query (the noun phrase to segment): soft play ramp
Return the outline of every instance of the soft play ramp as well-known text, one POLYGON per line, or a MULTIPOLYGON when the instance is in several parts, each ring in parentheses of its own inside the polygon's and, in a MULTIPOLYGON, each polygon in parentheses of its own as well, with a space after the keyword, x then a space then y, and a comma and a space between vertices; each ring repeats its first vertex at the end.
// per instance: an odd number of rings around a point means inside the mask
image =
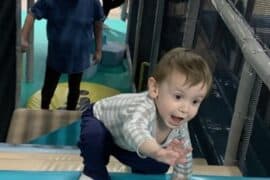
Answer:
POLYGON ((33 109, 17 108, 13 113, 6 141, 9 143, 16 144, 27 143, 32 140, 39 138, 39 137, 53 132, 64 127, 67 127, 74 122, 80 119, 81 113, 80 111, 55 110, 39 110, 33 109))

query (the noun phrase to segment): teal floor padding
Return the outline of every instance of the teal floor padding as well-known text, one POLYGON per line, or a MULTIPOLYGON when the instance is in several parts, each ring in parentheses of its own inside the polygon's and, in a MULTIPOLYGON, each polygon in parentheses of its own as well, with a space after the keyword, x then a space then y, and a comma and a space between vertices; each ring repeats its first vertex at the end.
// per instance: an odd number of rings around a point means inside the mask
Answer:
MULTIPOLYGON (((21 90, 20 107, 25 107, 29 98, 37 91, 41 89, 45 73, 45 65, 47 48, 46 29, 46 20, 36 20, 34 26, 34 60, 33 79, 31 82, 27 82, 25 77, 26 61, 26 56, 27 55, 23 54, 23 60, 21 90)), ((132 88, 131 78, 131 74, 128 70, 128 64, 126 59, 123 59, 123 63, 118 65, 109 67, 104 67, 98 64, 97 71, 94 75, 90 77, 84 76, 83 81, 93 82, 97 83, 114 88, 122 92, 131 92, 132 88)), ((117 19, 106 19, 103 34, 105 41, 112 41, 124 45, 125 43, 127 23, 117 19)), ((60 82, 66 82, 67 78, 66 74, 61 76, 60 82)), ((25 11, 22 15, 22 22, 24 22, 25 16, 25 11)))
MULTIPOLYGON (((7 180, 60 180, 76 180, 79 178, 80 172, 76 171, 50 171, 52 172, 46 171, 2 171, 4 170, 0 171, 0 179, 7 180)), ((142 175, 126 173, 111 173, 111 180, 136 180, 140 179, 141 180, 170 180, 170 175, 142 175)), ((189 180, 267 180, 267 178, 255 178, 239 177, 213 176, 194 176, 189 180)))

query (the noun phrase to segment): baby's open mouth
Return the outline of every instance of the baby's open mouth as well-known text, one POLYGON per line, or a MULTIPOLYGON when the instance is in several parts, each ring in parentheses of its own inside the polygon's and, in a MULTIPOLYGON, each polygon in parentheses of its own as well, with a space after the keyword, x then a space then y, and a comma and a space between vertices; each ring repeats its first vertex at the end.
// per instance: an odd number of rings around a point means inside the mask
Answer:
POLYGON ((171 115, 171 119, 172 119, 174 125, 178 125, 180 122, 184 120, 184 118, 175 116, 173 115, 171 115))

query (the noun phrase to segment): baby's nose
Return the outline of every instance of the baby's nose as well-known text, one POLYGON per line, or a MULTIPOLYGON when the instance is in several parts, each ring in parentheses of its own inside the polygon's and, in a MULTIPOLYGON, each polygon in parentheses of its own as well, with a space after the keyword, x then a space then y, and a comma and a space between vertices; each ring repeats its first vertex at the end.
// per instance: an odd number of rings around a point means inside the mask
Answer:
POLYGON ((188 104, 186 103, 182 103, 179 107, 179 111, 183 113, 189 112, 188 111, 188 104))

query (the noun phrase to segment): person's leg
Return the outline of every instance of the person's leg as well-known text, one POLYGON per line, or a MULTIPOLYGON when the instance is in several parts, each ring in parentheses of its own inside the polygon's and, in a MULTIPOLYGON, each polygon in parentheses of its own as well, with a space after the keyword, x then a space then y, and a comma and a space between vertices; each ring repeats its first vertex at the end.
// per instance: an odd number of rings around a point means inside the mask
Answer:
POLYGON ((167 172, 169 168, 169 165, 157 161, 151 158, 144 158, 146 159, 141 158, 136 154, 138 153, 128 151, 121 148, 115 145, 112 149, 112 155, 116 157, 119 161, 126 165, 130 167, 133 173, 148 174, 163 174, 167 172))
POLYGON ((80 83, 82 78, 82 74, 84 73, 75 73, 73 74, 69 74, 68 77, 68 82, 69 90, 67 100, 67 110, 75 110, 76 108, 77 103, 80 95, 80 83))
POLYGON ((110 152, 110 147, 112 143, 112 139, 111 135, 100 120, 96 119, 93 115, 92 109, 92 105, 89 105, 82 115, 81 128, 80 139, 78 143, 78 147, 79 147, 81 151, 81 156, 83 157, 84 169, 82 173, 95 180, 109 180, 110 178, 106 168, 107 163, 108 164, 110 152))
POLYGON ((111 3, 111 8, 110 6, 111 9, 116 8, 123 4, 125 0, 113 0, 111 3))
POLYGON ((101 1, 103 2, 103 10, 106 17, 108 16, 111 9, 118 7, 122 4, 123 4, 125 0, 105 0, 101 1))
POLYGON ((49 106, 51 102, 51 98, 53 97, 54 93, 55 90, 60 77, 61 73, 58 72, 47 66, 46 67, 45 78, 43 87, 41 91, 41 108, 44 109, 49 109, 49 106))
POLYGON ((112 0, 105 0, 101 1, 103 2, 103 9, 105 17, 107 17, 109 14, 111 7, 112 0))

